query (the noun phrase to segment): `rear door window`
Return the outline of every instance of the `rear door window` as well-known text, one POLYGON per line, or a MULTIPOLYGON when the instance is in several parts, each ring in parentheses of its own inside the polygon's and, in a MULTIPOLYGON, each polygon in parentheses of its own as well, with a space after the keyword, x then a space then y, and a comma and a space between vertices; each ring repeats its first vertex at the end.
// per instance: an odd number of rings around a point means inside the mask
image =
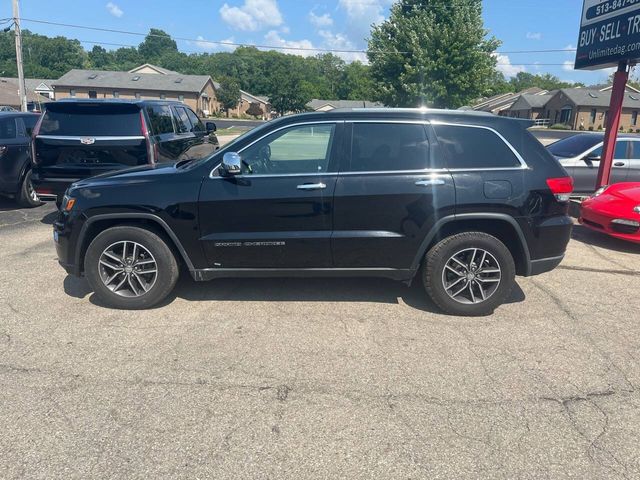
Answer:
POLYGON ((174 133, 173 119, 170 107, 166 105, 151 105, 147 107, 147 112, 151 126, 151 130, 154 135, 159 135, 171 133, 174 133))
POLYGON ((446 158, 448 168, 457 169, 513 168, 522 166, 518 158, 504 140, 491 130, 485 128, 454 125, 438 125, 433 125, 437 136, 439 145, 446 158))
POLYGON ((176 129, 177 133, 187 133, 191 131, 192 126, 186 111, 183 107, 173 107, 174 113, 175 113, 176 129))
POLYGON ((190 120, 192 125, 192 130, 194 133, 197 132, 204 132, 205 128, 203 124, 195 113, 191 110, 187 108, 185 108, 185 109, 190 120))
POLYGON ((14 117, 4 118, 0 119, 0 139, 13 139, 17 138, 17 133, 16 122, 14 117))
POLYGON ((351 155, 351 161, 347 171, 355 172, 400 171, 423 170, 429 168, 429 143, 425 127, 421 124, 383 123, 353 123, 353 129, 351 155))
POLYGON ((26 129, 26 133, 29 138, 32 134, 34 128, 39 118, 37 115, 28 115, 30 116, 23 117, 24 124, 26 129))
POLYGON ((51 107, 46 111, 39 131, 39 135, 80 136, 98 137, 103 136, 138 136, 142 133, 140 115, 140 111, 135 105, 106 105, 102 104, 82 105, 61 102, 51 107))

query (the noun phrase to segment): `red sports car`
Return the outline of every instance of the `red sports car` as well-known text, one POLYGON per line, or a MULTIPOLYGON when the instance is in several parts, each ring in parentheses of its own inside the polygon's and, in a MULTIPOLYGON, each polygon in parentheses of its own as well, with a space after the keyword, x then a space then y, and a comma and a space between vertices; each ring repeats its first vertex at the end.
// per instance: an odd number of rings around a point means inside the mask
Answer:
POLYGON ((640 182, 619 183, 599 189, 594 195, 583 202, 581 208, 580 223, 589 228, 621 239, 640 243, 640 182))

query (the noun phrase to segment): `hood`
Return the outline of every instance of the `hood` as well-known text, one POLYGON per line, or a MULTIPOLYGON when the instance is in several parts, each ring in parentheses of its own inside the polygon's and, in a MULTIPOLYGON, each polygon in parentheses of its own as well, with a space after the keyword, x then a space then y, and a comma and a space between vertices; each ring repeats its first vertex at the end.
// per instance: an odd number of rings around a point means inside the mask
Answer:
POLYGON ((70 191, 89 187, 102 186, 113 184, 121 185, 125 183, 133 184, 138 183, 146 183, 152 181, 160 176, 176 174, 176 162, 151 165, 144 165, 105 173, 92 177, 78 181, 71 185, 70 191))
POLYGON ((623 183, 614 184, 608 187, 603 194, 617 199, 631 202, 635 202, 636 204, 640 204, 640 182, 627 182, 623 183))

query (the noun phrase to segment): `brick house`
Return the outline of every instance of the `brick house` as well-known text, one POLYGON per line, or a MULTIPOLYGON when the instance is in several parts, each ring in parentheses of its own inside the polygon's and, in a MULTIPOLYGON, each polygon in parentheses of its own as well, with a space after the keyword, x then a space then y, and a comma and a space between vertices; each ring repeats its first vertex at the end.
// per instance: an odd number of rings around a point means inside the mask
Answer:
POLYGON ((201 116, 207 116, 219 112, 220 106, 216 96, 216 87, 210 76, 204 75, 184 75, 151 65, 145 64, 129 72, 115 71, 85 70, 75 69, 68 72, 52 84, 56 100, 64 98, 95 98, 99 99, 116 98, 164 99, 181 101, 189 106, 201 116))
MULTIPOLYGON (((557 91, 545 105, 543 114, 545 118, 549 118, 550 124, 564 124, 575 130, 598 130, 605 129, 611 97, 611 89, 600 90, 591 88, 570 88, 557 91)), ((628 89, 625 93, 620 124, 624 131, 640 129, 638 115, 640 111, 640 92, 634 89, 628 89)))

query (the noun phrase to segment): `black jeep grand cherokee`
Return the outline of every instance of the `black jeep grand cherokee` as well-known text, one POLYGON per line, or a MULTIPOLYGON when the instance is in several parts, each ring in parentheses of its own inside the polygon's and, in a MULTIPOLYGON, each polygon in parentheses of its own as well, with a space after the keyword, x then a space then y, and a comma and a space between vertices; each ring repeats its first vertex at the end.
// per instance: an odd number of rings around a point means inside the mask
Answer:
POLYGON ((182 264, 196 280, 243 276, 379 276, 409 282, 418 274, 430 297, 446 312, 461 315, 488 314, 509 298, 516 274, 527 276, 550 271, 562 261, 573 223, 567 215, 571 178, 527 130, 528 122, 459 111, 381 109, 338 111, 290 116, 268 123, 242 136, 209 158, 134 168, 79 181, 69 188, 53 230, 60 263, 70 274, 85 275, 99 298, 109 306, 131 309, 151 307, 166 297, 175 285, 182 264))

